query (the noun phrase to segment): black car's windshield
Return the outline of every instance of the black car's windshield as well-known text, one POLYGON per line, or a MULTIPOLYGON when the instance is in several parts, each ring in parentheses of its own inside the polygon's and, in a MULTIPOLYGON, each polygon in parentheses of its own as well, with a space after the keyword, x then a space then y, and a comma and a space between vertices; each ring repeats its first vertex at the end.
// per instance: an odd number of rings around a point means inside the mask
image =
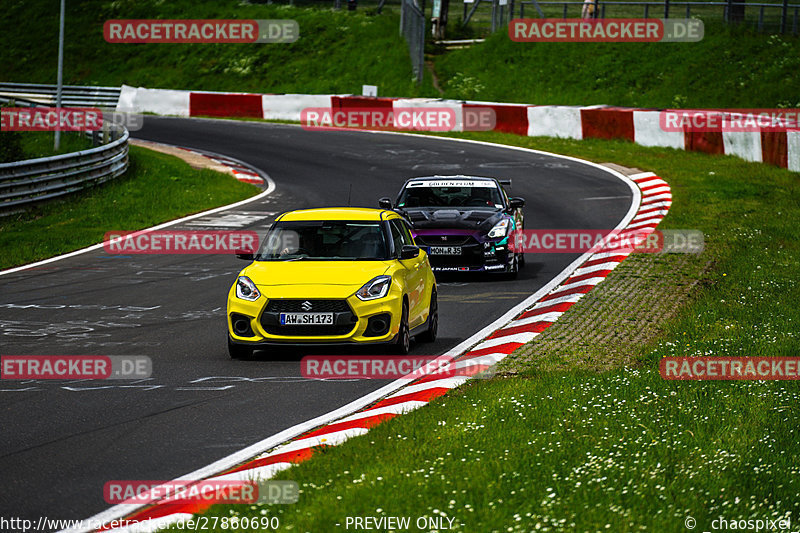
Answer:
POLYGON ((299 221, 297 222, 277 222, 267 235, 256 259, 262 261, 319 260, 383 260, 388 258, 388 248, 380 222, 358 221, 299 221))
POLYGON ((397 207, 409 208, 420 207, 454 207, 459 208, 466 207, 499 209, 503 207, 500 192, 493 181, 483 180, 461 180, 443 181, 422 180, 409 182, 402 192, 397 207))

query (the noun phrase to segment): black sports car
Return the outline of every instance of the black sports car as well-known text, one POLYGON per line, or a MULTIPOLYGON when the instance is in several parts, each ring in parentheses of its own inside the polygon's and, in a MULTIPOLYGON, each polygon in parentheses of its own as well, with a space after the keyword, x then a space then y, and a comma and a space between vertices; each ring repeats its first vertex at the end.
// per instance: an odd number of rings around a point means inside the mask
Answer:
POLYGON ((484 271, 508 273, 513 276, 524 263, 524 254, 509 252, 508 240, 513 231, 523 229, 523 217, 522 208, 526 202, 521 198, 509 198, 503 187, 511 182, 490 177, 459 176, 435 176, 411 178, 405 182, 394 205, 390 198, 383 198, 378 202, 381 207, 398 211, 412 224, 415 242, 427 250, 434 272, 479 272, 484 271))

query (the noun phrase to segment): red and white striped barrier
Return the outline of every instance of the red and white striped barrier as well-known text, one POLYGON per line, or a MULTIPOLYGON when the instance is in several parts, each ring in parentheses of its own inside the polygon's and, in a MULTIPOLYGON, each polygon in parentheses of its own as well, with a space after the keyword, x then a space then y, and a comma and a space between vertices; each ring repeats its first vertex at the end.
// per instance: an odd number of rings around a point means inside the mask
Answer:
POLYGON ((660 122, 660 111, 598 105, 592 106, 537 106, 522 104, 431 99, 376 98, 347 95, 304 95, 294 94, 274 95, 243 93, 225 93, 136 88, 123 85, 117 111, 183 116, 215 116, 248 117, 278 120, 300 121, 302 110, 312 108, 329 108, 333 110, 366 109, 449 108, 456 112, 456 124, 452 131, 472 129, 463 122, 464 113, 470 110, 492 109, 496 118, 495 130, 529 136, 544 136, 583 139, 589 138, 624 139, 646 146, 665 147, 737 156, 748 161, 768 163, 800 172, 800 131, 724 131, 720 129, 702 132, 682 131, 665 131, 660 122))
MULTIPOLYGON (((442 367, 440 373, 431 374, 416 380, 361 410, 303 434, 290 441, 234 467, 205 479, 215 481, 268 479, 280 471, 308 459, 323 447, 337 445, 354 436, 364 435, 374 425, 421 407, 472 377, 452 374, 476 374, 491 367, 540 334, 601 281, 629 255, 630 248, 617 251, 586 254, 583 262, 559 285, 530 305, 514 319, 486 336, 463 354, 449 360, 449 365, 470 370, 462 372, 452 372, 450 367, 442 367)), ((638 210, 622 232, 631 231, 647 233, 653 231, 667 213, 672 203, 671 191, 668 184, 653 173, 642 173, 629 178, 639 186, 641 199, 638 210)), ((172 503, 160 501, 127 516, 127 520, 139 522, 128 526, 101 530, 117 533, 140 533, 187 520, 194 514, 204 512, 213 502, 172 503)))

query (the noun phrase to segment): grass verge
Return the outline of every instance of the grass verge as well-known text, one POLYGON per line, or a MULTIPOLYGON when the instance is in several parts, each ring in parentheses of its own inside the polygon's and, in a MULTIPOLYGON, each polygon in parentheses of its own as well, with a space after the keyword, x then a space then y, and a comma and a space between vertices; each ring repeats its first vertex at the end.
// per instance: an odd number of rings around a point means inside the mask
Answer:
MULTIPOLYGON (((235 1, 90 0, 66 4, 65 84, 118 86, 122 84, 158 88, 268 93, 361 94, 363 84, 378 85, 380 96, 440 97, 427 71, 422 86, 414 84, 407 46, 399 31, 399 8, 387 5, 380 16, 368 7, 355 11, 259 4, 235 1), (182 19, 197 19, 296 19, 300 27, 300 40, 290 44, 109 44, 103 38, 103 23, 110 19, 182 19)), ((644 107, 800 107, 800 37, 762 34, 743 27, 726 27, 712 16, 705 21, 705 38, 697 43, 515 43, 501 30, 482 43, 446 53, 428 43, 428 49, 444 97, 451 98, 539 104, 574 105, 605 104, 644 107)), ((58 18, 53 16, 51 3, 44 0, 13 0, 5 3, 0 28, 5 44, 0 50, 0 62, 5 66, 1 81, 52 83, 56 76, 58 18)), ((451 37, 464 36, 454 23, 451 37)), ((451 13, 455 22, 460 15, 455 8, 451 13)))
POLYGON ((258 192, 257 187, 234 180, 231 176, 210 170, 195 170, 178 158, 131 145, 129 154, 130 167, 124 176, 95 188, 80 192, 66 199, 35 206, 23 213, 0 218, 0 269, 21 265, 79 249, 100 242, 107 231, 130 231, 144 228, 187 215, 244 199, 258 192))
POLYGON ((62 133, 59 151, 54 151, 54 133, 50 132, 0 132, 0 164, 13 162, 26 159, 31 159, 51 156, 90 149, 92 144, 90 139, 73 133, 62 133))
MULTIPOLYGON (((388 6, 381 16, 368 9, 355 11, 259 4, 232 0, 213 1, 107 0, 87 0, 67 3, 65 21, 65 84, 118 86, 122 84, 157 88, 268 93, 362 93, 362 84, 379 85, 380 95, 399 94, 417 95, 435 93, 429 83, 420 88, 413 82, 407 46, 399 33, 399 10, 388 6), (111 19, 295 19, 300 26, 300 39, 291 44, 109 44, 103 38, 103 23, 111 19)), ((57 51, 58 17, 53 15, 51 3, 45 0, 13 1, 4 3, 0 32, 4 37, 4 45, 0 50, 0 61, 4 66, 2 81, 53 83, 56 77, 55 49, 57 51)))
MULTIPOLYGON (((672 185, 674 204, 662 227, 703 230, 707 250, 693 258, 641 254, 632 261, 665 261, 654 274, 669 283, 700 276, 682 303, 659 324, 640 323, 636 342, 619 343, 614 352, 572 344, 568 356, 535 340, 506 359, 497 378, 467 385, 414 412, 389 421, 337 447, 317 450, 314 458, 276 476, 297 481, 302 491, 299 504, 288 506, 214 506, 209 512, 213 517, 278 516, 283 531, 346 531, 347 516, 410 516, 413 531, 418 517, 454 519, 452 529, 462 531, 635 531, 684 532, 690 516, 698 531, 711 530, 713 520, 797 518, 800 512, 800 474, 798 442, 800 388, 797 382, 672 382, 660 378, 656 362, 665 355, 796 356, 799 350, 800 252, 800 177, 783 169, 700 153, 640 147, 622 141, 545 139, 490 133, 462 135, 470 138, 529 147, 655 171, 672 185), (676 276, 669 261, 683 262, 676 276), (602 373, 591 362, 600 358, 602 373)), ((625 275, 626 261, 590 294, 616 289, 615 279, 625 275)), ((572 307, 563 320, 585 307, 588 297, 572 307)), ((621 311, 618 322, 603 326, 614 329, 628 319, 621 311)), ((546 331, 563 332, 561 320, 546 331)))
POLYGON ((707 21, 704 40, 695 43, 520 43, 511 41, 505 32, 498 32, 481 44, 440 56, 436 62, 436 70, 447 96, 490 101, 562 105, 580 105, 607 104, 620 106, 689 108, 694 107, 800 107, 797 96, 800 86, 800 38, 777 35, 767 36, 742 28, 733 28, 707 21))

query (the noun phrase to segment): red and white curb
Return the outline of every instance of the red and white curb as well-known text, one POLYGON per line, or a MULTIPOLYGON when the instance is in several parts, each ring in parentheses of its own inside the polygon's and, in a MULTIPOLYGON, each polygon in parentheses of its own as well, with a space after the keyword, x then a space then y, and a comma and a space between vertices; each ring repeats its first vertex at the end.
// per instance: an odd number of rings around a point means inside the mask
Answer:
MULTIPOLYGON (((440 360, 449 362, 442 370, 443 374, 431 374, 416 380, 358 411, 301 434, 292 440, 214 475, 194 479, 243 480, 268 479, 278 472, 312 457, 316 450, 326 446, 334 446, 352 437, 366 434, 370 427, 420 407, 473 377, 465 376, 452 377, 449 365, 466 368, 474 375, 491 367, 540 334, 601 281, 630 254, 629 250, 585 254, 564 280, 533 301, 526 301, 525 309, 515 311, 515 317, 500 328, 486 333, 480 342, 458 356, 444 355, 440 360)), ((668 212, 672 202, 671 190, 667 182, 650 172, 628 176, 639 188, 641 200, 634 215, 625 226, 620 229, 621 234, 635 231, 637 235, 652 232, 668 212)), ((126 519, 136 523, 124 527, 100 529, 117 533, 141 533, 154 531, 170 524, 189 519, 194 514, 203 512, 214 503, 203 502, 173 503, 162 500, 127 515, 126 519)))
POLYGON ((260 174, 236 160, 223 156, 206 153, 186 148, 181 148, 191 153, 211 160, 227 168, 230 173, 238 180, 244 182, 254 184, 260 186, 264 185, 265 181, 260 174))

